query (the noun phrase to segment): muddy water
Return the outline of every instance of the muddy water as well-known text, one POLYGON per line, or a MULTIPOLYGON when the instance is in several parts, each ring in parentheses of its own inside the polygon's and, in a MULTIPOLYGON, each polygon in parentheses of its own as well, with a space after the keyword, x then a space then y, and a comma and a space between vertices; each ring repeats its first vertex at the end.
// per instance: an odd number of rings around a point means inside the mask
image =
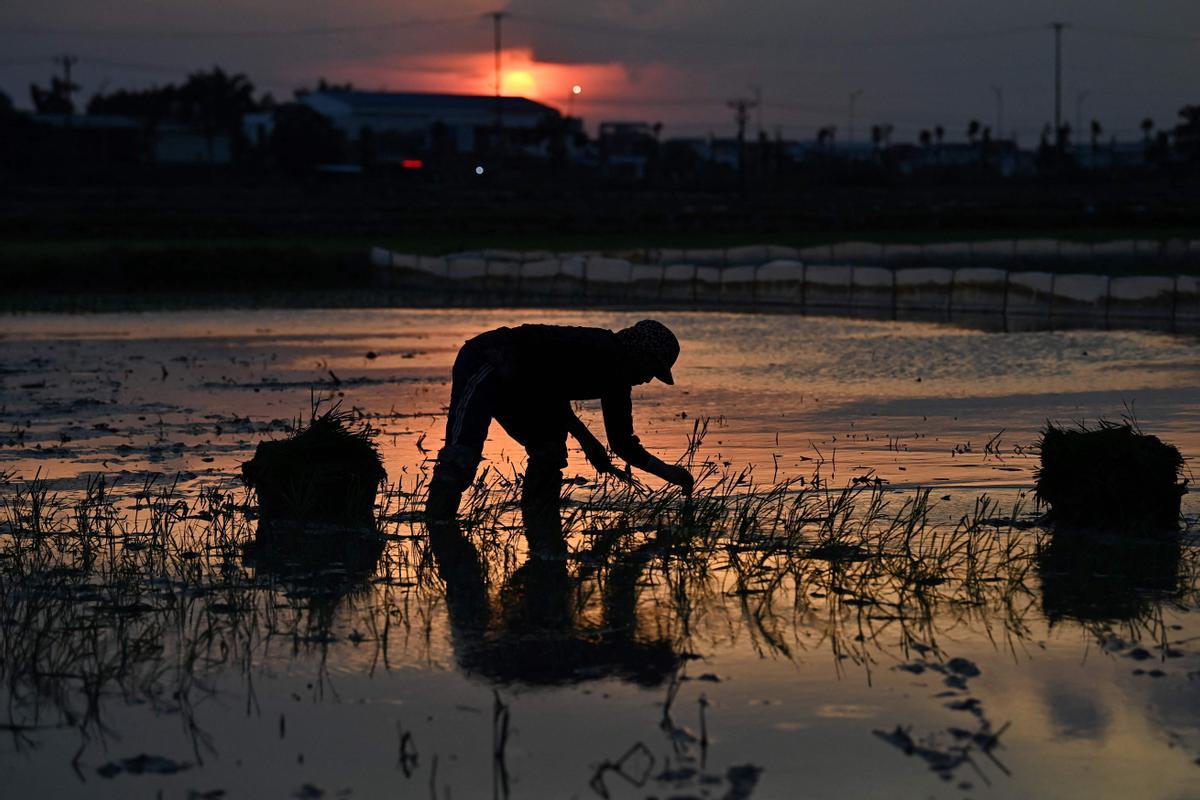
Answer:
MULTIPOLYGON (((0 778, 19 795, 187 797, 223 789, 228 796, 435 796, 590 797, 1193 796, 1200 785, 1200 668, 1194 536, 1147 570, 1121 570, 1106 599, 1087 595, 1087 581, 1033 546, 1038 530, 1007 533, 1029 553, 1029 573, 981 583, 978 597, 943 596, 919 622, 863 612, 870 604, 837 601, 837 569, 791 573, 770 591, 746 586, 741 567, 715 554, 703 572, 634 569, 626 618, 577 569, 519 572, 523 556, 487 567, 485 621, 472 626, 453 574, 432 588, 412 578, 401 540, 360 589, 291 610, 307 625, 321 617, 318 636, 227 630, 222 646, 246 658, 212 658, 198 700, 186 708, 155 692, 110 692, 102 697, 104 733, 85 736, 53 704, 0 745, 0 778), (513 621, 525 597, 568 597, 577 602, 576 618, 550 651, 513 621)), ((1009 507, 1031 486, 1035 459, 1026 452, 1045 420, 1085 420, 1129 414, 1192 457, 1200 452, 1200 360, 1195 339, 1120 332, 988 334, 939 326, 777 316, 674 313, 661 315, 684 343, 674 387, 654 385, 635 390, 635 425, 647 446, 669 460, 682 451, 697 419, 710 419, 705 451, 716 463, 754 464, 761 479, 820 471, 833 484, 878 477, 894 503, 932 486, 934 523, 953 524, 984 491, 1009 507)), ((315 394, 338 399, 371 419, 391 480, 413 481, 440 443, 449 365, 460 343, 483 328, 529 321, 618 327, 634 320, 629 314, 523 311, 285 311, 5 317, 0 328, 0 469, 22 480, 38 475, 68 494, 102 472, 128 493, 178 476, 181 492, 237 484, 237 468, 263 437, 280 436, 315 394)), ((520 450, 495 429, 487 454, 490 465, 511 471, 520 450)), ((585 404, 580 416, 600 432, 598 408, 585 404)), ((582 455, 573 450, 569 471, 590 476, 582 455)), ((1184 499, 1194 529, 1198 508, 1194 493, 1184 499)), ((164 633, 167 649, 188 638, 164 633)))

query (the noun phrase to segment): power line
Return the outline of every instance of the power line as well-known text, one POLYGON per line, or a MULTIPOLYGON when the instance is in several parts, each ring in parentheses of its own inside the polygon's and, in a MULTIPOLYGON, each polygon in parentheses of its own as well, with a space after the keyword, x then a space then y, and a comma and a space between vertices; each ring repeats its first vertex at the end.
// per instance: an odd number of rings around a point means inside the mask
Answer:
POLYGON ((55 56, 44 55, 35 57, 19 58, 0 59, 0 67, 28 66, 35 65, 42 65, 54 62, 55 56))
POLYGON ((1178 43, 1182 44, 1200 42, 1200 34, 1178 33, 1169 33, 1127 30, 1088 25, 1075 25, 1074 29, 1083 32, 1123 38, 1146 40, 1163 42, 1178 43))
MULTIPOLYGON (((579 20, 557 17, 513 13, 513 19, 532 24, 587 33, 678 43, 762 48, 765 40, 761 37, 731 37, 727 34, 694 34, 647 30, 595 20, 579 20)), ((916 46, 1006 37, 1030 33, 1040 30, 1040 26, 1019 26, 998 29, 923 33, 905 36, 855 39, 838 41, 825 38, 799 41, 793 37, 781 37, 772 44, 790 49, 801 46, 807 49, 854 49, 871 47, 916 46)))

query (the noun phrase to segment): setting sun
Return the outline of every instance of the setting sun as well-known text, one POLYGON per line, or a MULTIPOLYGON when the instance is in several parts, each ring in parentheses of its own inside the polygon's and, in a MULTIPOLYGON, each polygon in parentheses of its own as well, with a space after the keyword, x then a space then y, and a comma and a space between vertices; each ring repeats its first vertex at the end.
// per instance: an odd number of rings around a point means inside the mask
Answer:
POLYGON ((502 79, 502 93, 511 96, 535 96, 537 92, 537 84, 532 73, 526 70, 510 70, 504 72, 502 79))

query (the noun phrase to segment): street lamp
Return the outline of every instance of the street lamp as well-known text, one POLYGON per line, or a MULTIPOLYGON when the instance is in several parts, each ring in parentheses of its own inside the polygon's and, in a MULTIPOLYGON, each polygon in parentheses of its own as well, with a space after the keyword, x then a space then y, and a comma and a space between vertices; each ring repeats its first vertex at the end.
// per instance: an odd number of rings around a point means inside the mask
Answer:
POLYGON ((581 94, 583 90, 581 85, 577 84, 573 84, 569 95, 568 96, 568 115, 567 113, 568 118, 573 117, 573 110, 574 100, 576 96, 581 94))

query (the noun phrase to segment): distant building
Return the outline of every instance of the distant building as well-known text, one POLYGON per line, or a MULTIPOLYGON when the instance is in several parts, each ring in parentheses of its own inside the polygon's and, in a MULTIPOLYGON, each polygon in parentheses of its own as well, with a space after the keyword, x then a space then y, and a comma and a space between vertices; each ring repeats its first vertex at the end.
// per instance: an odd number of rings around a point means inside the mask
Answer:
POLYGON ((736 138, 721 138, 710 136, 708 137, 686 137, 670 139, 668 143, 672 146, 690 151, 699 161, 723 165, 733 168, 737 168, 739 149, 736 138))
POLYGON ((68 135, 73 142, 73 152, 89 153, 91 158, 105 161, 144 162, 168 165, 224 165, 232 162, 232 144, 230 136, 223 131, 207 135, 199 128, 181 123, 163 122, 149 127, 143 119, 127 116, 102 114, 94 115, 37 114, 32 116, 33 124, 55 129, 61 135, 68 135))
POLYGON ((449 143, 457 153, 480 152, 494 136, 498 122, 502 125, 508 140, 521 144, 530 138, 527 134, 559 122, 562 117, 555 108, 524 98, 402 92, 317 91, 303 95, 298 101, 327 117, 351 141, 382 137, 380 156, 387 158, 389 149, 399 149, 394 155, 401 157, 408 155, 405 149, 417 152, 427 151, 443 143, 449 143))
POLYGON ((225 131, 207 135, 200 129, 188 125, 168 122, 158 124, 153 130, 151 145, 151 158, 155 163, 171 165, 225 165, 232 162, 232 139, 225 131))
POLYGON ((644 178, 649 160, 657 148, 658 132, 662 129, 645 122, 601 122, 599 129, 598 144, 602 168, 607 176, 640 179, 644 178))

